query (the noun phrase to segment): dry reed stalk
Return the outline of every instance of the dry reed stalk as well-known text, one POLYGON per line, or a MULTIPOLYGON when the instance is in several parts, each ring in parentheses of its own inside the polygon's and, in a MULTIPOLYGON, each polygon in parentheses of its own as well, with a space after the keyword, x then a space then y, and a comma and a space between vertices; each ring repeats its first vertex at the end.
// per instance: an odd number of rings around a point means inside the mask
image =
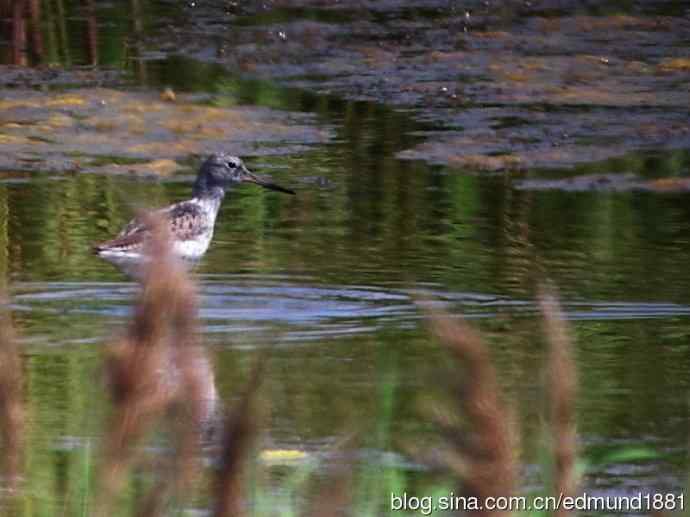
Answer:
POLYGON ((358 451, 361 446, 360 434, 354 430, 349 432, 341 432, 337 441, 328 449, 327 456, 334 457, 330 474, 321 484, 320 490, 310 502, 306 515, 317 517, 341 516, 349 514, 347 509, 352 507, 354 466, 358 451))
POLYGON ((331 485, 327 488, 322 490, 312 504, 308 515, 315 517, 337 517, 349 514, 345 510, 352 503, 352 472, 347 473, 331 480, 331 485))
MULTIPOLYGON (((567 326, 558 301, 553 295, 541 293, 540 306, 544 319, 545 336, 550 347, 547 369, 547 387, 549 407, 549 416, 552 439, 552 452, 554 459, 553 486, 556 495, 573 496, 577 488, 577 481, 575 465, 577 456, 577 439, 575 421, 575 402, 577 383, 576 367, 572 355, 572 346, 567 326)), ((553 514, 557 516, 569 515, 568 511, 560 509, 553 514)))
POLYGON ((256 433, 256 419, 253 407, 254 398, 262 380, 265 361, 265 357, 261 357, 254 368, 244 393, 236 407, 229 413, 225 421, 221 445, 220 466, 216 476, 214 493, 216 502, 213 514, 216 517, 238 517, 244 514, 242 500, 242 485, 243 465, 251 449, 256 433))
MULTIPOLYGON (((174 462, 162 482, 174 484, 178 490, 191 481, 200 438, 202 414, 202 381, 195 367, 201 352, 196 333, 197 301, 195 288, 171 252, 167 226, 158 218, 149 215, 146 219, 152 230, 147 250, 150 261, 143 265, 143 287, 134 317, 126 336, 107 349, 106 367, 114 405, 112 418, 105 437, 104 459, 99 474, 101 485, 96 508, 103 515, 107 514, 113 496, 119 491, 125 472, 132 462, 136 444, 166 412, 174 407, 184 410, 174 462)), ((149 496, 147 505, 163 506, 149 496)))
MULTIPOLYGON (((501 401, 495 370, 491 362, 487 349, 480 336, 464 321, 451 319, 448 315, 432 314, 430 320, 432 330, 453 355, 458 364, 463 366, 464 373, 461 386, 456 395, 458 409, 468 422, 469 430, 462 432, 455 423, 444 417, 437 417, 437 423, 448 438, 452 451, 446 462, 447 466, 462 478, 462 487, 458 492, 470 497, 476 497, 481 505, 489 497, 509 496, 513 494, 516 472, 517 437, 512 419, 501 401)), ((503 515, 499 510, 493 511, 482 509, 471 513, 478 516, 503 515)))
POLYGON ((346 462, 342 467, 338 473, 332 475, 326 483, 326 487, 322 488, 311 503, 307 515, 315 517, 336 517, 346 515, 347 513, 346 509, 350 507, 352 502, 353 468, 351 460, 346 462))
POLYGON ((22 367, 19 347, 9 313, 6 308, 7 302, 2 298, 0 312, 0 434, 3 447, 3 469, 8 481, 8 488, 13 491, 16 487, 21 471, 21 459, 23 451, 24 409, 22 395, 22 367))
POLYGON ((201 347, 185 346, 174 354, 174 365, 180 375, 177 399, 173 401, 175 418, 171 430, 175 445, 175 454, 169 458, 164 458, 157 468, 158 480, 138 505, 137 514, 142 517, 153 517, 165 514, 166 505, 172 496, 183 499, 196 475, 197 460, 200 450, 201 436, 209 414, 207 394, 209 388, 215 390, 213 379, 206 376, 206 369, 211 367, 201 347))

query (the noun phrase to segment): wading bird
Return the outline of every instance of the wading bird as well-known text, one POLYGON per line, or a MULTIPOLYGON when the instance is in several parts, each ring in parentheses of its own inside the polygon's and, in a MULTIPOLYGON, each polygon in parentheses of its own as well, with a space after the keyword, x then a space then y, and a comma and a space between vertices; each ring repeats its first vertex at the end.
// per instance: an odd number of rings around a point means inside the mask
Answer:
MULTIPOLYGON (((192 198, 155 211, 154 216, 162 218, 168 226, 173 254, 177 257, 189 262, 195 263, 206 253, 213 236, 215 222, 221 204, 227 190, 242 183, 253 183, 268 189, 295 195, 294 191, 277 185, 255 175, 248 170, 240 158, 222 153, 212 155, 202 164, 193 187, 192 198)), ((94 253, 115 265, 128 275, 138 278, 140 267, 146 260, 146 245, 152 231, 144 218, 135 218, 113 239, 94 246, 94 253)))

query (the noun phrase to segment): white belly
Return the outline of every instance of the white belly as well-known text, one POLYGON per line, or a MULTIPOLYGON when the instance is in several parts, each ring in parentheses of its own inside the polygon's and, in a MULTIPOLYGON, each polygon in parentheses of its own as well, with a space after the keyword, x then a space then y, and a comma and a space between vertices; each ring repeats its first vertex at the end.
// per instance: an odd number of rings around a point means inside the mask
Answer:
POLYGON ((200 236, 193 240, 175 241, 173 247, 173 251, 175 255, 184 260, 188 260, 195 261, 200 259, 206 252, 212 239, 213 233, 212 231, 205 234, 207 235, 200 236))
MULTIPOLYGON (((136 278, 140 278, 142 265, 148 263, 149 257, 138 251, 106 250, 98 251, 99 256, 117 267, 130 277, 136 278)), ((175 241, 173 245, 173 254, 184 262, 193 264, 200 260, 207 250, 212 239, 212 231, 207 235, 201 236, 193 240, 175 241)))

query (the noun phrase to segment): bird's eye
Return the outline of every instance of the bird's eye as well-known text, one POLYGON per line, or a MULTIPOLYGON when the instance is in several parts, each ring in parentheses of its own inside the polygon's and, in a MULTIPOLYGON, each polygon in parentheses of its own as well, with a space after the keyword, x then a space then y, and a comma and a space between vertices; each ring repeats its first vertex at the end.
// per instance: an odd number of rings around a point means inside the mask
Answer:
POLYGON ((235 167, 238 165, 234 162, 227 162, 227 166, 231 169, 237 168, 235 167))

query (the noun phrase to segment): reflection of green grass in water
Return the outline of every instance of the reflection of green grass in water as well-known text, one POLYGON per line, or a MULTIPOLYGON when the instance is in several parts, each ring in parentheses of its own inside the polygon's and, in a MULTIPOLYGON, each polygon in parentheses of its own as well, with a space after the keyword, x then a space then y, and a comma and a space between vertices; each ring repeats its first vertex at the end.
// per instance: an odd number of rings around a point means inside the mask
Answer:
MULTIPOLYGON (((390 493, 401 493, 405 485, 405 476, 403 471, 397 468, 382 465, 377 462, 366 461, 357 474, 354 491, 354 514, 366 517, 380 515, 388 502, 390 493)), ((393 420, 399 371, 395 347, 379 345, 377 349, 377 399, 378 411, 373 435, 370 444, 364 443, 365 447, 381 452, 390 450, 391 446, 393 420)))
POLYGON ((42 404, 30 404, 27 409, 27 425, 23 491, 21 497, 22 515, 30 516, 57 515, 82 515, 93 487, 95 455, 90 436, 98 434, 105 414, 102 408, 105 404, 100 383, 95 381, 100 363, 98 352, 86 348, 72 349, 69 354, 49 352, 44 349, 35 354, 29 352, 24 373, 26 389, 29 400, 40 400, 42 404))

